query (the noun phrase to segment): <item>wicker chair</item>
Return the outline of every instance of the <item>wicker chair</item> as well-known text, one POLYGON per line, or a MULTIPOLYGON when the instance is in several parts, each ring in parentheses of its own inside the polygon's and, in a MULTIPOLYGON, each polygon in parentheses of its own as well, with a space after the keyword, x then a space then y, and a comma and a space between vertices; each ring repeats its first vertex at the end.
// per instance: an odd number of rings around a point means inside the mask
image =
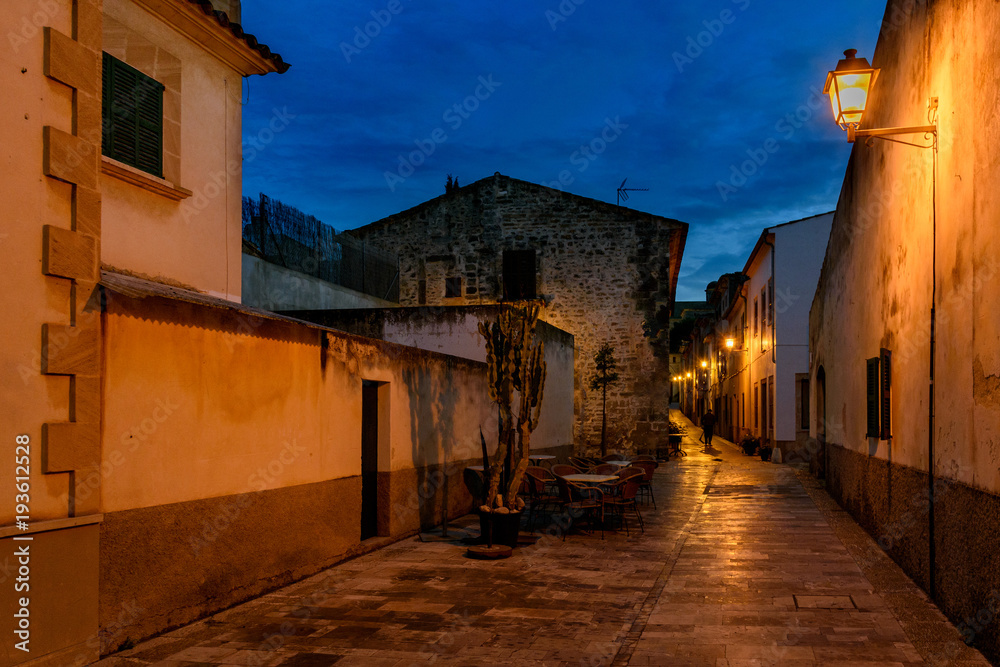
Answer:
POLYGON ((568 459, 570 464, 576 468, 578 472, 585 473, 589 472, 593 467, 593 463, 585 458, 572 456, 568 459))
POLYGON ((612 514, 620 518, 626 529, 627 535, 630 536, 628 522, 625 513, 625 509, 632 509, 635 513, 642 531, 644 534, 644 524, 636 500, 641 478, 637 475, 631 475, 613 484, 602 487, 605 493, 604 500, 606 510, 610 510, 612 514))
POLYGON ((637 461, 630 467, 638 467, 643 469, 644 474, 639 486, 640 493, 644 493, 648 495, 653 504, 655 510, 656 507, 655 498, 653 494, 652 483, 653 473, 658 466, 655 462, 641 461, 637 461))
POLYGON ((617 474, 618 467, 608 463, 604 463, 594 467, 591 472, 592 474, 605 475, 613 475, 617 474))
POLYGON ((559 477, 569 474, 577 474, 580 472, 578 468, 569 464, 556 464, 550 467, 551 472, 554 476, 559 477))
POLYGON ((555 484, 557 479, 550 471, 544 468, 535 466, 530 466, 526 469, 524 477, 529 503, 529 529, 534 533, 534 517, 546 507, 553 507, 558 508, 562 506, 561 496, 552 494, 549 489, 549 484, 555 484))
POLYGON ((645 472, 644 469, 634 464, 621 469, 616 473, 621 480, 632 476, 644 476, 645 472))
MULTIPOLYGON (((563 508, 573 517, 583 515, 587 516, 591 531, 593 530, 593 522, 595 517, 600 520, 601 530, 601 538, 604 539, 604 495, 600 488, 575 483, 567 480, 562 477, 557 477, 563 508)), ((563 536, 564 542, 568 531, 564 531, 563 536)))

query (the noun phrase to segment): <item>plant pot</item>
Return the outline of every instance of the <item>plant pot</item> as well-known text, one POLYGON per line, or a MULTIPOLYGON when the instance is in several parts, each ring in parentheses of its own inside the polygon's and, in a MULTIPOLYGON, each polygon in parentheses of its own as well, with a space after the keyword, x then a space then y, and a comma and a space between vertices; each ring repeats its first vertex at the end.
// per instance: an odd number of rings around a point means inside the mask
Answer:
POLYGON ((772 449, 771 447, 761 447, 759 451, 760 451, 760 457, 762 461, 769 461, 771 457, 772 449))
POLYGON ((514 547, 518 546, 518 536, 521 518, 523 511, 511 512, 507 514, 488 513, 480 510, 479 515, 483 544, 487 543, 488 537, 492 534, 492 543, 514 547))

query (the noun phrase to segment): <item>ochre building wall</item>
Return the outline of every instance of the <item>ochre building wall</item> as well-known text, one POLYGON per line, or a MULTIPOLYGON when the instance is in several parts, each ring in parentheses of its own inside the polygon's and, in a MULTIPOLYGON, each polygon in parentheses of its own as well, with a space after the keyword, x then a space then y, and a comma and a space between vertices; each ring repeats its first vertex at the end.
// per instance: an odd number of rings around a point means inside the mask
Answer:
POLYGON ((133 299, 108 290, 106 301, 106 356, 103 504, 100 609, 104 651, 183 623, 317 571, 352 554, 384 542, 361 541, 362 380, 378 382, 378 535, 394 539, 469 511, 472 502, 461 479, 465 466, 480 461, 479 428, 495 447, 496 422, 487 391, 484 364, 249 313, 156 297, 133 299))
MULTIPOLYGON (((988 1, 915 3, 891 0, 872 64, 881 69, 864 127, 912 126, 927 123, 929 98, 937 97, 938 154, 930 150, 881 141, 855 143, 835 216, 829 247, 810 317, 812 435, 827 446, 820 452, 832 493, 935 600, 993 661, 1000 659, 1000 629, 997 602, 1000 585, 1000 423, 1000 320, 996 316, 1000 286, 1000 200, 997 196, 1000 170, 995 148, 1000 129, 1000 113, 992 85, 1000 69, 1000 6, 988 1), (893 352, 891 391, 891 439, 866 438, 866 358, 877 357, 882 347, 893 352), (931 295, 936 308, 933 407, 931 414, 931 295)), ((927 145, 930 137, 916 135, 902 138, 927 145)))

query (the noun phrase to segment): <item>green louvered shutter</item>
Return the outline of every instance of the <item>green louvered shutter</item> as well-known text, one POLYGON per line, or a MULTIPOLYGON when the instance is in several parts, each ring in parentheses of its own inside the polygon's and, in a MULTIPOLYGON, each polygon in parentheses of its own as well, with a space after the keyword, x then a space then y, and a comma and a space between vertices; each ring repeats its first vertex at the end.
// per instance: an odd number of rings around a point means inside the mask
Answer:
POLYGON ((892 354, 890 350, 882 348, 880 352, 880 405, 881 409, 880 420, 880 437, 883 441, 892 439, 891 430, 891 394, 892 354))
POLYGON ((142 170, 162 178, 162 105, 164 86, 160 83, 110 55, 103 53, 103 126, 102 152, 109 157, 142 170))
POLYGON ((879 357, 866 359, 866 438, 880 438, 880 422, 879 418, 880 396, 879 357))

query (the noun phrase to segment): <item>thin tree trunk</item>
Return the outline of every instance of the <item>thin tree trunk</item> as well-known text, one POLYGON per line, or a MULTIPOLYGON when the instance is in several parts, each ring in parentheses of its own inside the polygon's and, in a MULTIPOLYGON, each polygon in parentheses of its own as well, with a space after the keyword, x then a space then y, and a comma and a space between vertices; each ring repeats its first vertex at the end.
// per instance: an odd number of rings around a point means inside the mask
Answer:
POLYGON ((602 389, 602 430, 601 451, 603 456, 607 455, 606 438, 606 383, 602 389))

